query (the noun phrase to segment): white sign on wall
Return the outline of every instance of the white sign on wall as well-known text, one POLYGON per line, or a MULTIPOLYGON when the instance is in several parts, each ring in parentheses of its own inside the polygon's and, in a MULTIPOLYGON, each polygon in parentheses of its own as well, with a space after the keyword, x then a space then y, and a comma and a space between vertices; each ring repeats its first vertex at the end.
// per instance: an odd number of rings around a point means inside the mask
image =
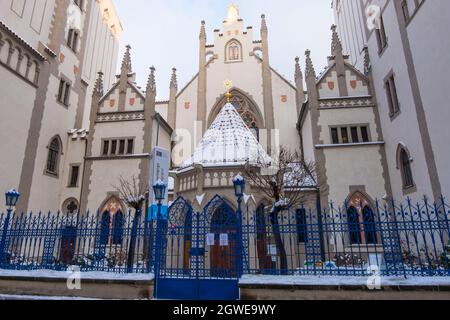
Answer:
POLYGON ((220 234, 220 246, 228 246, 229 242, 228 238, 228 234, 224 233, 220 234))
MULTIPOLYGON (((150 177, 149 185, 151 190, 150 195, 150 203, 156 205, 156 201, 154 199, 154 195, 152 187, 158 180, 162 181, 168 186, 169 182, 169 175, 170 155, 168 150, 159 147, 155 147, 152 152, 151 156, 150 177)), ((166 206, 168 205, 168 194, 169 188, 167 187, 166 192, 165 198, 162 203, 166 206)))
POLYGON ((207 244, 207 246, 214 246, 215 244, 215 235, 214 233, 210 233, 209 234, 208 233, 206 238, 207 244))

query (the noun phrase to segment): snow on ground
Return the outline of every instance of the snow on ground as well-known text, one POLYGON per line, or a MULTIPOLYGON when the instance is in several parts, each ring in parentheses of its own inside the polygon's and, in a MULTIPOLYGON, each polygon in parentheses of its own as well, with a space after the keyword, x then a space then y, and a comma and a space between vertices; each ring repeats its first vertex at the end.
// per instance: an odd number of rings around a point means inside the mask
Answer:
MULTIPOLYGON (((320 286, 331 285, 338 285, 342 286, 349 285, 356 285, 367 286, 368 277, 335 276, 281 276, 259 275, 246 275, 241 278, 239 283, 245 285, 255 284, 270 285, 316 285, 320 286)), ((406 278, 402 277, 381 277, 381 285, 384 286, 434 286, 450 286, 450 277, 410 277, 406 278)))
MULTIPOLYGON (((81 279, 106 280, 129 280, 134 281, 145 280, 149 281, 154 279, 154 274, 151 273, 147 274, 123 274, 107 272, 81 272, 81 279)), ((0 270, 0 278, 5 276, 12 277, 23 277, 27 278, 32 277, 66 279, 74 273, 63 271, 39 270, 26 271, 7 270, 0 270)))

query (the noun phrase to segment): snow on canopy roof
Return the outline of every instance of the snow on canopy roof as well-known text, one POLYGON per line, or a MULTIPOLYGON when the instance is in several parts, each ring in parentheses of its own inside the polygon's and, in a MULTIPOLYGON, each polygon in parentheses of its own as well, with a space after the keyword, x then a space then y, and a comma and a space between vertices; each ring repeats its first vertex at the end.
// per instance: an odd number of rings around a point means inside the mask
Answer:
POLYGON ((206 132, 202 140, 197 148, 191 158, 184 162, 181 168, 186 168, 198 164, 205 166, 230 166, 243 165, 247 163, 255 165, 269 165, 272 161, 262 146, 257 140, 253 133, 248 128, 239 114, 231 103, 227 103, 222 109, 210 127, 206 132))

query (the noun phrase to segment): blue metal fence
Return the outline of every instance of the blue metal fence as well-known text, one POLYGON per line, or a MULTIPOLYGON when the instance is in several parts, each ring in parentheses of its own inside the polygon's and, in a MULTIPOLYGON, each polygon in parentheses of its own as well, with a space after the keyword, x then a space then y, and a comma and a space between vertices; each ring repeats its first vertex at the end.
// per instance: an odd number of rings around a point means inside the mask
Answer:
MULTIPOLYGON (((151 220, 144 214, 130 212, 111 215, 98 212, 94 214, 1 214, 0 219, 0 268, 20 270, 46 269, 51 270, 66 270, 69 265, 78 265, 82 271, 101 271, 121 273, 144 273, 153 272, 156 253, 162 250, 158 255, 165 270, 171 267, 176 256, 183 271, 195 266, 192 262, 201 248, 212 257, 211 264, 222 266, 230 265, 241 274, 310 275, 331 275, 364 276, 376 269, 383 275, 450 276, 450 256, 449 229, 450 206, 443 197, 438 202, 432 202, 425 198, 414 204, 409 198, 403 203, 377 201, 369 205, 365 203, 337 206, 331 203, 326 209, 304 207, 273 212, 271 207, 261 206, 255 210, 243 207, 241 219, 235 219, 235 227, 221 230, 212 227, 213 216, 204 220, 212 226, 183 221, 181 226, 175 226, 169 215, 169 221, 163 231, 170 235, 175 234, 180 245, 174 245, 165 237, 156 237, 157 223, 151 220), (227 236, 234 250, 223 250, 200 243, 194 249, 193 245, 198 226, 203 226, 204 241, 207 241, 207 233, 214 233, 217 241, 229 229, 239 234, 238 241, 234 241, 233 234, 227 236), (230 252, 231 257, 239 257, 237 268, 233 263, 214 260, 214 253, 220 252, 230 252)), ((198 213, 192 212, 191 217, 198 217, 198 213)))
POLYGON ((255 212, 248 212, 243 225, 243 234, 247 238, 249 260, 244 267, 244 273, 251 274, 304 275, 327 275, 366 276, 375 272, 382 275, 401 276, 450 276, 450 258, 449 225, 450 207, 443 197, 437 202, 431 202, 426 198, 415 204, 409 198, 403 203, 392 202, 383 204, 378 201, 371 205, 366 204, 335 206, 331 203, 329 208, 320 211, 308 208, 301 208, 294 210, 284 210, 271 216, 271 207, 268 211, 261 208, 255 212))
POLYGON ((125 213, 119 212, 112 216, 108 212, 82 215, 78 214, 47 213, 31 214, 4 214, 0 215, 0 229, 5 240, 0 243, 0 268, 4 269, 27 270, 41 269, 56 270, 66 270, 68 266, 75 265, 80 267, 82 271, 100 271, 122 273, 142 273, 151 272, 151 260, 153 228, 152 224, 144 215, 136 214, 132 211, 125 213))

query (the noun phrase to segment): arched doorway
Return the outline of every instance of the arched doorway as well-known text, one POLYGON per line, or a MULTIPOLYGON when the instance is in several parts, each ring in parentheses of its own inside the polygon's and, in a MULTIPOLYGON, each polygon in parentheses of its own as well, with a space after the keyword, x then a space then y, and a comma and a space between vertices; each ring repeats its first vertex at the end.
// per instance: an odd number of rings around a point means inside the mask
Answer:
POLYGON ((351 245, 368 244, 374 245, 378 244, 377 228, 374 214, 371 203, 366 196, 359 192, 354 193, 348 201, 347 212, 347 220, 349 231, 349 240, 351 245))
POLYGON ((237 277, 239 273, 241 261, 241 249, 239 243, 240 232, 238 219, 236 214, 229 204, 223 198, 216 196, 208 206, 206 212, 207 219, 210 220, 209 227, 211 237, 214 236, 214 242, 210 247, 210 271, 212 277, 217 277, 230 278, 237 277))

